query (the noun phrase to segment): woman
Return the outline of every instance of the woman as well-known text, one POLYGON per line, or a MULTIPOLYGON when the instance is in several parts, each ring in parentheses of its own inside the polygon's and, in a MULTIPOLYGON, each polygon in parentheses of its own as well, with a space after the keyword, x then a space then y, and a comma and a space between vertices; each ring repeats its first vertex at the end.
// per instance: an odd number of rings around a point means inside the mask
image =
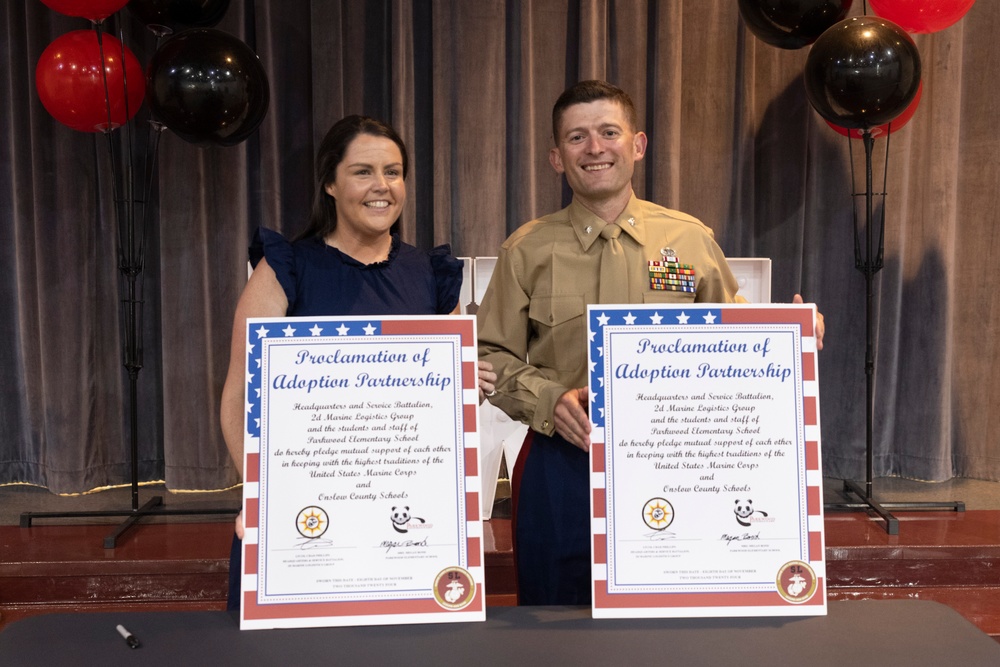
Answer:
MULTIPOLYGON (((408 157, 403 142, 390 126, 368 117, 351 115, 334 124, 320 145, 317 157, 317 186, 308 228, 291 243, 272 230, 258 229, 249 251, 255 268, 237 304, 233 327, 229 369, 223 391, 220 412, 224 438, 241 478, 243 474, 243 433, 247 317, 416 314, 457 314, 463 262, 451 256, 449 246, 440 246, 428 253, 402 242, 392 230, 405 204, 408 157)), ((236 532, 230 566, 230 608, 238 608, 240 558, 239 541, 243 536, 242 513, 236 518, 236 532)), ((495 373, 481 362, 479 372, 480 400, 494 389, 495 373)))

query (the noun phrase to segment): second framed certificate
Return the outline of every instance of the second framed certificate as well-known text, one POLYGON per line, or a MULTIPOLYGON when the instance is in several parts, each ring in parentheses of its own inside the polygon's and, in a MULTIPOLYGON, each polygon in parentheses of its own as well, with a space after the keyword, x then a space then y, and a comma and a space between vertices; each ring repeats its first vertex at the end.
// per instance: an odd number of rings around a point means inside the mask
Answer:
POLYGON ((826 604, 817 372, 813 306, 689 305, 590 306, 588 313, 592 436, 593 606, 594 617, 825 615, 826 604))

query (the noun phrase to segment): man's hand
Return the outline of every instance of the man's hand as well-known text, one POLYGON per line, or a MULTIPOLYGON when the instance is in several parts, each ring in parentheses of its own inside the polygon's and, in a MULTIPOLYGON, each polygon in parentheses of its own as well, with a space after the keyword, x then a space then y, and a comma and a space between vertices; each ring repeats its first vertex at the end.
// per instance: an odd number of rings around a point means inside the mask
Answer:
POLYGON ((237 516, 235 520, 235 531, 237 536, 241 541, 244 537, 245 533, 245 527, 243 518, 243 514, 242 509, 237 516))
MULTIPOLYGON (((814 325, 817 351, 822 350, 823 348, 823 340, 825 332, 825 325, 824 316, 817 309, 814 325)), ((804 302, 800 294, 796 294, 793 298, 792 304, 802 304, 804 302)))
POLYGON ((569 390, 560 397, 556 404, 554 411, 555 431, 569 442, 585 452, 589 452, 590 444, 589 434, 591 429, 588 413, 589 401, 589 391, 587 387, 569 390))
POLYGON ((480 360, 477 365, 478 371, 478 387, 479 403, 482 404, 486 398, 495 395, 496 389, 495 384, 497 380, 497 376, 490 362, 480 360))

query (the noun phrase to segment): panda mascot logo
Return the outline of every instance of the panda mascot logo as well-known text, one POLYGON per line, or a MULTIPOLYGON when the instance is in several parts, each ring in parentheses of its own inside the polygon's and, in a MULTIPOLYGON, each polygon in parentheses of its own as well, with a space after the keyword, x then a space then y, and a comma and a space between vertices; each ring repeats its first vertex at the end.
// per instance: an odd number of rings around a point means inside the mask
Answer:
POLYGON ((410 527, 410 521, 416 521, 424 525, 425 519, 418 517, 412 517, 410 514, 410 506, 399 507, 393 506, 390 515, 392 526, 395 531, 401 533, 407 533, 410 527))
POLYGON ((754 509, 751 498, 744 501, 738 499, 735 502, 735 507, 734 511, 737 523, 745 527, 751 526, 751 517, 755 514, 761 514, 764 518, 768 516, 767 512, 754 509))

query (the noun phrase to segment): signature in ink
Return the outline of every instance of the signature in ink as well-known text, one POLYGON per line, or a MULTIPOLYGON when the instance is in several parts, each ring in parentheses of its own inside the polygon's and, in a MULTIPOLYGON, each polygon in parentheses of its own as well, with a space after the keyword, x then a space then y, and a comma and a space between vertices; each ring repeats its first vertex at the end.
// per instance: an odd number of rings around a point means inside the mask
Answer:
POLYGON ((382 541, 379 546, 386 549, 386 553, 388 553, 395 548, 418 547, 428 547, 428 538, 424 538, 423 540, 410 540, 400 541, 388 540, 382 541))
POLYGON ((656 541, 671 540, 675 538, 676 534, 669 531, 663 530, 646 534, 646 537, 651 541, 656 541))
POLYGON ((303 551, 329 548, 333 547, 333 543, 331 540, 320 538, 315 538, 311 539, 300 539, 297 543, 296 548, 303 551))
POLYGON ((756 541, 760 539, 760 533, 746 533, 746 532, 741 535, 734 535, 723 533, 720 539, 727 541, 727 545, 731 544, 734 541, 756 541))

